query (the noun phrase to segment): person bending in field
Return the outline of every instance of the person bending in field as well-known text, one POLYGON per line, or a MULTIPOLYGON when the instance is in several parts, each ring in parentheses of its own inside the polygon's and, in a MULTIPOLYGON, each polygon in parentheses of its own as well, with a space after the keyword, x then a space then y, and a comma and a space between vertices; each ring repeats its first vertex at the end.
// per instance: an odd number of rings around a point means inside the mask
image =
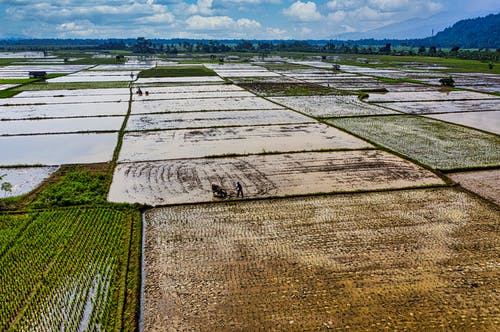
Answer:
POLYGON ((243 198, 244 197, 243 193, 243 189, 241 183, 239 181, 236 183, 237 197, 239 197, 241 193, 241 197, 243 198))

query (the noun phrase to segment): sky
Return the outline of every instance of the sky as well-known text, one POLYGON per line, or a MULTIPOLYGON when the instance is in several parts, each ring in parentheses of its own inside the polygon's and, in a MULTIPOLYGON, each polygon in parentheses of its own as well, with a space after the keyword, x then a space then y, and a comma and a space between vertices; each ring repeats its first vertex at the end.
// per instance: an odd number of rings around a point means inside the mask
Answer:
POLYGON ((432 30, 439 31, 460 19, 477 17, 500 12, 500 0, 317 0, 313 1, 305 0, 157 0, 35 0, 0 0, 0 38, 134 38, 142 36, 148 38, 259 39, 337 39, 347 36, 361 38, 374 36, 372 31, 388 25, 387 38, 398 37, 402 34, 408 38, 429 37, 432 30))

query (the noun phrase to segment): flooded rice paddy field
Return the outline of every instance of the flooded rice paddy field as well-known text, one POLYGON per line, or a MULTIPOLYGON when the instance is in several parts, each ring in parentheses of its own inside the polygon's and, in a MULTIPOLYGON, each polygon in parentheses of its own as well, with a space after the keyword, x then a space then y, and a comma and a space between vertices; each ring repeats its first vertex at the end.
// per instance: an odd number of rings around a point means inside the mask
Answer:
POLYGON ((152 100, 150 101, 143 99, 132 104, 132 114, 162 113, 177 112, 214 111, 247 110, 278 109, 283 109, 283 107, 259 97, 240 97, 236 98, 212 98, 163 100, 152 100))
POLYGON ((0 150, 2 153, 0 157, 0 165, 4 166, 19 165, 51 165, 74 164, 82 164, 106 162, 111 160, 117 143, 118 133, 102 133, 100 134, 63 134, 24 136, 18 136, 0 137, 0 150))
POLYGON ((138 71, 102 71, 90 70, 88 71, 82 71, 64 76, 48 79, 47 82, 52 83, 66 83, 89 82, 108 82, 131 81, 137 77, 138 71), (130 75, 133 74, 133 76, 130 75))
POLYGON ((45 90, 23 91, 16 95, 16 98, 21 98, 25 97, 29 98, 40 97, 55 97, 78 96, 92 96, 115 95, 130 95, 130 89, 126 88, 108 88, 104 89, 85 89, 63 90, 45 90))
POLYGON ((443 90, 439 91, 427 91, 405 92, 372 93, 369 94, 367 101, 377 103, 393 102, 438 101, 468 100, 482 100, 491 99, 500 101, 500 97, 477 92, 467 91, 443 90))
MULTIPOLYGON (((461 88, 479 91, 488 92, 500 92, 500 76, 492 74, 476 73, 469 73, 465 74, 455 73, 450 74, 453 78, 455 82, 455 87, 461 88)), ((422 79, 422 81, 429 84, 440 85, 439 78, 431 78, 427 79, 422 79)))
POLYGON ((137 92, 133 95, 133 100, 136 101, 161 100, 186 99, 196 99, 219 98, 231 98, 250 97, 254 97, 255 95, 245 90, 225 91, 201 91, 197 92, 167 93, 154 93, 148 90, 150 89, 145 87, 142 95, 138 95, 137 92), (148 95, 144 94, 147 90, 148 95))
POLYGON ((139 131, 165 129, 209 128, 212 127, 235 126, 254 126, 274 124, 309 123, 315 122, 313 119, 288 110, 257 110, 243 111, 231 110, 233 111, 197 112, 131 115, 127 123, 125 131, 139 131))
POLYGON ((60 73, 71 73, 76 72, 87 69, 91 67, 90 65, 55 65, 20 65, 0 66, 0 78, 4 79, 13 78, 29 78, 29 71, 44 71, 49 74, 60 73))
POLYGON ((235 188, 237 180, 243 184, 245 198, 259 198, 332 192, 348 192, 366 190, 395 189, 420 186, 444 185, 444 181, 432 173, 409 162, 385 152, 374 150, 348 151, 262 155, 256 155, 241 157, 204 159, 189 159, 119 164, 115 170, 108 198, 111 201, 160 205, 184 203, 211 202, 213 197, 210 183, 215 183, 224 187, 233 198, 236 194, 235 188))
POLYGON ((125 117, 119 116, 117 117, 94 117, 72 118, 39 119, 33 120, 22 120, 0 121, 0 136, 47 134, 58 133, 98 132, 109 131, 119 132, 125 117))
POLYGON ((67 104, 55 104, 33 105, 11 106, 0 106, 0 120, 38 119, 47 118, 58 118, 81 117, 112 116, 126 116, 128 108, 128 103, 104 103, 89 103, 67 104))
POLYGON ((358 96, 354 95, 338 95, 334 96, 302 96, 280 97, 271 97, 268 99, 277 103, 297 111, 308 114, 315 117, 333 117, 352 116, 369 115, 392 114, 398 114, 400 113, 382 107, 365 103, 359 100, 358 96))
MULTIPOLYGON (((448 122, 462 125, 473 128, 478 129, 500 135, 500 110, 496 110, 498 111, 482 112, 451 113, 444 114, 426 115, 428 117, 435 119, 442 120, 448 122)), ((497 105, 500 106, 500 101, 497 105)))
POLYGON ((429 101, 397 102, 391 102, 383 103, 383 106, 406 113, 413 114, 423 114, 442 113, 465 112, 494 111, 500 110, 500 100, 496 99, 490 99, 488 100, 471 100, 449 101, 429 101))
POLYGON ((486 133, 432 119, 422 117, 405 115, 387 116, 356 118, 341 118, 328 120, 331 124, 365 138, 435 169, 447 170, 479 167, 500 166, 500 136, 486 133))
POLYGON ((30 105, 53 104, 64 104, 87 103, 109 102, 124 103, 128 103, 130 96, 125 94, 113 95, 77 95, 59 96, 33 97, 18 97, 6 98, 0 99, 0 106, 21 105, 30 105))
POLYGON ((463 187, 483 197, 487 198, 498 205, 500 205, 500 169, 496 169, 494 170, 490 170, 466 172, 454 173, 449 174, 449 177, 459 184, 463 187))
POLYGON ((256 154, 272 152, 281 152, 304 151, 326 149, 359 149, 372 147, 370 144, 329 126, 317 123, 319 124, 302 124, 236 127, 211 128, 128 133, 124 135, 122 148, 119 157, 119 162, 149 161, 170 159, 195 158, 228 154, 256 154))
POLYGON ((157 208, 146 213, 145 245, 145 276, 144 329, 148 331, 181 330, 316 330, 337 329, 369 330, 378 329, 401 330, 495 330, 499 312, 497 290, 498 252, 495 248, 498 238, 498 209, 461 191, 445 188, 253 201, 234 204, 213 204, 157 208))
MULTIPOLYGON (((169 95, 184 94, 198 93, 209 92, 219 92, 240 91, 244 91, 244 89, 236 85, 232 84, 206 84, 204 85, 183 85, 161 86, 156 86, 148 85, 147 90, 150 95, 162 94, 169 96, 169 95)), ((134 96, 137 97, 135 94, 140 86, 139 84, 134 84, 132 91, 134 92, 134 96)), ((146 90, 142 91, 145 92, 146 90)))
POLYGON ((220 76, 225 78, 229 78, 250 77, 275 77, 280 76, 280 74, 270 71, 264 67, 252 65, 232 64, 217 65, 215 64, 205 64, 205 67, 209 68, 216 72, 220 76))
POLYGON ((19 86, 16 84, 0 84, 0 91, 9 89, 19 86))
POLYGON ((22 195, 28 193, 38 186, 43 181, 58 169, 58 166, 52 166, 48 167, 30 167, 8 168, 4 168, 0 167, 0 173, 3 177, 3 181, 9 182, 12 186, 12 191, 3 193, 2 197, 10 197, 22 195))

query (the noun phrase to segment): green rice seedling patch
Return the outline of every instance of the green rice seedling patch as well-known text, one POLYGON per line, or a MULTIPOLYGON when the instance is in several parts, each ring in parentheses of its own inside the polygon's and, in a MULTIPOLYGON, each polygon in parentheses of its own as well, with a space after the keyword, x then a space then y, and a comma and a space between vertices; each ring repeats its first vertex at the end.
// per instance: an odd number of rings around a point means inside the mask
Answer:
POLYGON ((81 208, 57 209, 21 214, 0 214, 0 236, 2 243, 0 254, 0 279, 2 286, 0 290, 0 330, 18 331, 93 330, 120 331, 125 326, 130 326, 130 319, 123 315, 130 310, 125 304, 129 303, 135 307, 137 303, 128 299, 127 282, 132 276, 127 274, 131 243, 136 243, 131 239, 133 226, 140 220, 140 215, 133 210, 118 208, 81 208))
POLYGON ((356 118, 349 118, 331 119, 327 121, 334 125, 380 145, 435 169, 448 170, 467 168, 478 168, 496 166, 500 165, 500 136, 486 133, 436 120, 420 117, 404 116, 387 116, 356 118))
POLYGON ((140 78, 170 77, 187 77, 194 76, 192 77, 201 76, 216 76, 215 72, 205 67, 201 66, 174 66, 170 67, 158 67, 151 69, 145 70, 140 72, 138 76, 140 78))

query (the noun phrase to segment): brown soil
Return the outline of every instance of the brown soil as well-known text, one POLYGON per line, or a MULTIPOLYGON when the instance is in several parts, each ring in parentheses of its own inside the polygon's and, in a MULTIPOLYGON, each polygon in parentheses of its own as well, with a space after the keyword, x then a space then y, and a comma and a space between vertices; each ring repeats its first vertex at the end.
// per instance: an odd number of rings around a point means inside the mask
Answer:
POLYGON ((498 329, 500 313, 498 249, 500 210, 457 190, 444 188, 380 193, 330 196, 176 207, 156 209, 147 213, 146 244, 145 331, 258 331, 281 330, 304 331, 335 329, 340 330, 403 330, 490 331, 498 329))
POLYGON ((328 95, 339 94, 339 91, 331 88, 323 87, 319 85, 311 83, 267 83, 261 82, 259 83, 239 83, 238 85, 252 92, 260 95, 269 96, 287 96, 291 94, 290 90, 294 91, 293 95, 328 95))

